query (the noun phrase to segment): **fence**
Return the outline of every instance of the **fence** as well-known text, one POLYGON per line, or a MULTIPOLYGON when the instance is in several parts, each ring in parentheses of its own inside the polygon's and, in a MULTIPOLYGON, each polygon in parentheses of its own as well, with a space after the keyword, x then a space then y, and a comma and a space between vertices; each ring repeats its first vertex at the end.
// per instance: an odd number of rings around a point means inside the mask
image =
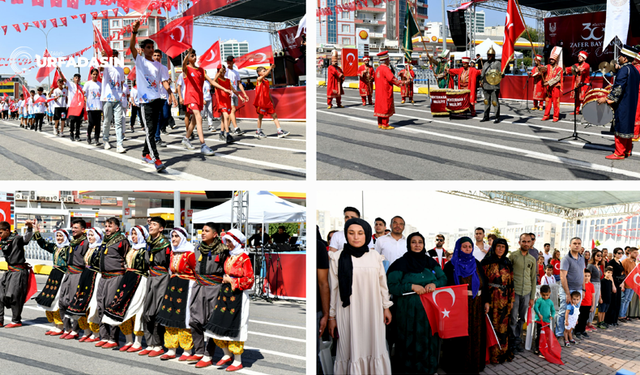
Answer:
MULTIPOLYGON (((414 81, 416 84, 420 84, 426 86, 430 85, 431 86, 437 88, 437 81, 433 72, 433 70, 421 67, 415 67, 414 70, 416 77, 414 81)), ((327 68, 321 68, 318 73, 318 78, 326 81, 327 68)), ((353 80, 357 81, 359 79, 356 77, 347 77, 348 80, 353 80)), ((398 70, 394 68, 395 74, 398 79, 398 70)))

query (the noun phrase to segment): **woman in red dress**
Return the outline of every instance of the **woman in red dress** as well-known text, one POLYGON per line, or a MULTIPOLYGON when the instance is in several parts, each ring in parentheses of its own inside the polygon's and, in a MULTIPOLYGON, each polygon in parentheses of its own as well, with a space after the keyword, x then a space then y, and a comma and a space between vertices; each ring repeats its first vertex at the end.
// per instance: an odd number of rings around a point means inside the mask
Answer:
POLYGON ((230 88, 225 88, 209 77, 204 69, 196 66, 196 54, 195 49, 191 48, 187 51, 187 55, 184 60, 182 69, 185 83, 185 94, 184 103, 188 111, 192 112, 195 118, 195 125, 192 121, 187 129, 186 136, 182 139, 182 144, 189 149, 194 149, 189 140, 192 134, 194 126, 196 126, 199 140, 201 144, 201 153, 209 156, 215 154, 205 143, 202 125, 202 117, 201 113, 204 105, 203 92, 203 87, 205 79, 218 90, 223 91, 229 95, 232 91, 230 88))

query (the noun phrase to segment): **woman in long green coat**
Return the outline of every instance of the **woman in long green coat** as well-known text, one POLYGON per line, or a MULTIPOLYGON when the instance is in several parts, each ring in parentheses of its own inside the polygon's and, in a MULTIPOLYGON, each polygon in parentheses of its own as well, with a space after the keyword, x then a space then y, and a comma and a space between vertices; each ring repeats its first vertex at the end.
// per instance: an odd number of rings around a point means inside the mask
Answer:
POLYGON ((439 356, 439 337, 432 334, 428 319, 420 298, 423 293, 432 293, 435 289, 446 285, 447 279, 443 271, 436 261, 426 254, 424 237, 417 232, 408 236, 407 241, 408 251, 391 265, 387 273, 387 284, 397 306, 394 318, 397 329, 397 336, 394 363, 398 363, 393 373, 421 373, 432 374, 437 371, 439 356))

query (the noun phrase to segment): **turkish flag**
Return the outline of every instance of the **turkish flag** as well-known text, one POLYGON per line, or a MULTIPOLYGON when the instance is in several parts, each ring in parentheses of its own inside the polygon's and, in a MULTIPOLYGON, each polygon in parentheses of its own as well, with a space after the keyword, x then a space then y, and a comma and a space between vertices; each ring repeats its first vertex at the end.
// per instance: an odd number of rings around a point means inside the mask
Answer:
POLYGON ((159 49, 165 52, 169 56, 173 58, 175 57, 192 46, 193 28, 193 16, 189 16, 187 17, 182 17, 171 22, 156 34, 150 36, 149 38, 155 40, 159 49))
POLYGON ((23 4, 23 0, 11 0, 11 4, 23 4))
POLYGON ((85 5, 94 5, 96 4, 96 0, 85 0, 85 5))
POLYGON ((132 80, 132 81, 136 79, 136 69, 135 64, 127 77, 128 80, 132 80))
POLYGON ((7 26, 5 25, 6 26, 2 26, 2 29, 4 33, 5 36, 7 31, 7 26))
POLYGON ((97 16, 97 12, 90 12, 91 16, 92 14, 93 19, 97 19, 98 15, 97 16))
MULTIPOLYGON (((46 65, 46 66, 39 68, 36 77, 36 81, 40 82, 45 78, 53 71, 55 70, 55 67, 46 65)), ((45 51, 43 55, 43 59, 46 58, 50 57, 50 55, 47 49, 45 49, 45 51)))
POLYGON ((422 304, 425 309, 433 334, 438 333, 440 338, 444 339, 457 337, 468 336, 468 305, 467 284, 463 284, 449 287, 437 288, 433 293, 425 293, 420 296, 422 304))
POLYGON ((78 87, 74 96, 73 97, 69 106, 68 116, 80 116, 84 107, 85 99, 83 91, 81 87, 78 87))
POLYGON ((40 24, 39 21, 33 21, 34 26, 37 26, 35 27, 40 28, 40 24))
POLYGON ((221 64, 220 51, 219 41, 216 41, 205 53, 200 56, 198 61, 198 65, 203 68, 209 68, 216 67, 221 64))
POLYGON ((86 23, 86 14, 81 14, 79 15, 83 23, 86 23))
POLYGON ((272 48, 271 46, 267 46, 262 48, 248 53, 238 58, 234 62, 238 69, 248 66, 261 65, 268 65, 273 64, 274 60, 272 48))
POLYGON ((28 89, 25 85, 22 85, 22 89, 25 101, 26 100, 29 98, 30 98, 30 93, 28 89))
POLYGON ((134 9, 140 13, 145 13, 145 12, 149 6, 152 0, 129 0, 128 4, 128 8, 134 9))
POLYGON ((28 30, 29 22, 24 22, 23 25, 25 27, 25 31, 26 31, 28 30))
POLYGON ((358 75, 358 50, 356 49, 342 48, 342 64, 343 72, 344 76, 350 77, 354 77, 358 75))
POLYGON ((592 241, 591 250, 593 250, 596 246, 595 241, 593 238, 592 241))
POLYGON ((539 350, 540 352, 548 362, 561 365, 565 365, 564 364, 561 359, 561 352, 562 350, 560 345, 554 334, 551 330, 549 324, 546 324, 541 330, 539 340, 539 350))
POLYGON ((53 18, 55 19, 50 19, 51 24, 52 22, 53 27, 56 27, 56 29, 58 25, 57 24, 57 19, 53 18))
POLYGON ((58 87, 58 79, 60 79, 61 78, 57 69, 56 70, 54 74, 53 81, 51 84, 50 90, 53 90, 58 87))
POLYGON ((112 9, 112 10, 114 14, 114 17, 117 17, 118 15, 118 10, 119 9, 116 8, 112 9))
POLYGON ((637 265, 629 274, 626 278, 625 281, 626 285, 630 286, 631 290, 632 288, 640 297, 640 271, 637 265))
POLYGON ((21 32, 21 30, 19 26, 19 24, 13 24, 12 26, 19 32, 21 32))
POLYGON ((78 0, 67 0, 67 7, 69 8, 78 9, 78 0))
POLYGON ((32 6, 37 6, 44 7, 44 0, 32 0, 32 6))
POLYGON ((508 0, 507 13, 505 23, 505 37, 504 37, 501 64, 502 73, 504 72, 509 62, 513 58, 515 42, 526 29, 522 17, 514 0, 508 0))
POLYGON ((107 56, 107 57, 111 57, 113 53, 113 52, 109 44, 104 38, 101 33, 98 29, 95 24, 93 24, 95 45, 97 45, 99 49, 105 52, 107 56))
POLYGON ((109 17, 108 12, 108 10, 105 10, 101 11, 101 13, 104 18, 108 18, 109 17))
POLYGON ((41 20, 40 22, 43 28, 46 28, 46 20, 41 20))
POLYGON ((60 19, 62 23, 66 28, 67 25, 67 18, 65 17, 61 17, 60 19))
POLYGON ((486 354, 485 363, 490 363, 490 348, 493 346, 498 345, 501 350, 501 346, 498 339, 494 328, 492 323, 487 314, 485 314, 486 320, 485 318, 486 326, 486 354))
POLYGON ((50 3, 51 3, 51 7, 62 7, 62 0, 51 0, 50 3))

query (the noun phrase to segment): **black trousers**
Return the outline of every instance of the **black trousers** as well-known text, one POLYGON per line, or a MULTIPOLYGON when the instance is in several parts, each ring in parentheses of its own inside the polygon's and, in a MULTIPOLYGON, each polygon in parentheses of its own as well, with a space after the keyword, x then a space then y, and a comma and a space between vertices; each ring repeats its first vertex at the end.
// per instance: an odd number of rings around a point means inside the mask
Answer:
POLYGON ((88 121, 87 140, 90 140, 93 129, 95 129, 95 136, 96 144, 99 143, 99 138, 100 134, 101 124, 102 110, 89 110, 88 113, 88 121))
POLYGON ((36 130, 42 130, 43 121, 44 117, 44 113, 36 113, 35 116, 34 124, 31 129, 36 130))
POLYGON ((131 110, 130 126, 133 128, 135 124, 136 120, 136 116, 139 119, 141 124, 145 124, 144 123, 142 119, 141 110, 139 106, 136 106, 132 105, 131 110))
POLYGON ((159 117, 163 104, 163 99, 155 99, 149 103, 145 103, 140 105, 145 132, 145 141, 142 156, 149 154, 152 159, 160 160, 156 145, 155 136, 159 117))
POLYGON ((578 318, 578 321, 575 327, 574 332, 576 333, 581 332, 579 333, 584 333, 586 329, 586 326, 588 322, 588 318, 590 313, 591 306, 582 306, 581 304, 580 309, 580 314, 578 318))
POLYGON ((69 116, 70 136, 71 137, 79 138, 80 136, 80 128, 83 118, 83 114, 82 112, 80 116, 69 116))
POLYGON ((539 350, 539 343, 540 335, 542 327, 542 323, 537 321, 536 320, 535 325, 536 333, 534 341, 533 350, 539 350))

